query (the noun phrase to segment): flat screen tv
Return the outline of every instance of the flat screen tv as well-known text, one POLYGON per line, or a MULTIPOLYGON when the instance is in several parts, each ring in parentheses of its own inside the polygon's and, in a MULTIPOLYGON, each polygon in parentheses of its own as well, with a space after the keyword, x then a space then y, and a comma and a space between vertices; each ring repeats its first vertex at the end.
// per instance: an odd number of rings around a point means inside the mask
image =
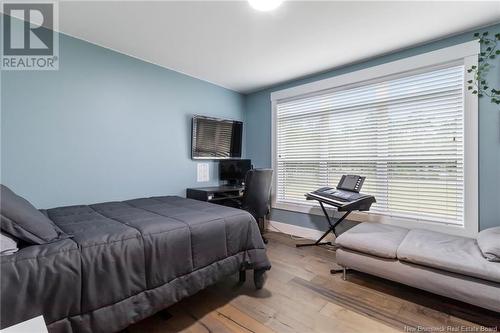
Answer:
POLYGON ((192 159, 220 159, 241 158, 242 148, 242 137, 243 123, 239 121, 226 120, 201 116, 194 116, 192 120, 192 159))

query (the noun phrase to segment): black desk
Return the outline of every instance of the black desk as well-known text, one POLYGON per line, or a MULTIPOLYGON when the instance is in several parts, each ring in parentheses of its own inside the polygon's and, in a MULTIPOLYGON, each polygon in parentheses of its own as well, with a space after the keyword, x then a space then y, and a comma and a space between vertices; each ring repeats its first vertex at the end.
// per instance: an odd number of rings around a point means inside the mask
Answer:
POLYGON ((238 186, 222 185, 220 186, 207 187, 195 188, 190 188, 186 189, 186 197, 192 199, 208 202, 224 205, 230 206, 234 206, 237 202, 241 201, 242 195, 243 197, 244 186, 238 186))

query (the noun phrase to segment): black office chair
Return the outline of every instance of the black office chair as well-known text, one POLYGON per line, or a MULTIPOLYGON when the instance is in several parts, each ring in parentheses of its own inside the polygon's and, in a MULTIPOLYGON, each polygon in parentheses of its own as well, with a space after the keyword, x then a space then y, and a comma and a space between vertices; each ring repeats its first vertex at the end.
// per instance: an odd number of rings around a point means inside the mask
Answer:
MULTIPOLYGON (((241 204, 241 209, 248 211, 257 221, 261 234, 264 232, 265 226, 265 218, 270 210, 270 197, 273 169, 253 169, 248 171, 245 177, 245 188, 241 204)), ((268 242, 263 236, 264 243, 268 242)))

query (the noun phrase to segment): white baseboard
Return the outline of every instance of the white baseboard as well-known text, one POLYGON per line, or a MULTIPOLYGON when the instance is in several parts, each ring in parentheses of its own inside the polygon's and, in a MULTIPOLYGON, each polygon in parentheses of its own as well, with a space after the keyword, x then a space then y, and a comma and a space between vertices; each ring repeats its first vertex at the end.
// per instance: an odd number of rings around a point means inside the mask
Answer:
POLYGON ((307 228, 290 224, 269 220, 268 221, 268 231, 276 231, 287 234, 304 238, 308 239, 315 240, 321 237, 324 233, 324 231, 314 230, 316 229, 307 228))

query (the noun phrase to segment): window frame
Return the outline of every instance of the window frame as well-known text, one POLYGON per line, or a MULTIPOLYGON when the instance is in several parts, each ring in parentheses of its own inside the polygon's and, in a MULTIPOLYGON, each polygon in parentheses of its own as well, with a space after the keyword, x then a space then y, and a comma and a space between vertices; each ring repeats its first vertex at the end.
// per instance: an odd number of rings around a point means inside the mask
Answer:
MULTIPOLYGON (((272 110, 272 168, 277 171, 277 151, 276 147, 277 131, 277 105, 279 101, 320 94, 326 91, 342 90, 414 74, 455 64, 463 64, 465 69, 478 64, 478 55, 480 51, 480 45, 478 39, 468 42, 372 67, 293 87, 270 93, 272 110)), ((350 220, 386 223, 409 228, 422 228, 452 234, 470 237, 475 237, 479 230, 478 158, 478 110, 478 97, 468 91, 466 82, 473 79, 473 74, 466 72, 464 74, 464 222, 464 226, 427 221, 423 222, 411 219, 392 217, 382 213, 368 212, 353 212, 350 216, 350 220)), ((271 200, 272 208, 317 215, 322 215, 322 211, 316 206, 277 202, 276 193, 278 177, 273 177, 271 200)), ((330 212, 335 214, 336 210, 332 208, 330 212)))

